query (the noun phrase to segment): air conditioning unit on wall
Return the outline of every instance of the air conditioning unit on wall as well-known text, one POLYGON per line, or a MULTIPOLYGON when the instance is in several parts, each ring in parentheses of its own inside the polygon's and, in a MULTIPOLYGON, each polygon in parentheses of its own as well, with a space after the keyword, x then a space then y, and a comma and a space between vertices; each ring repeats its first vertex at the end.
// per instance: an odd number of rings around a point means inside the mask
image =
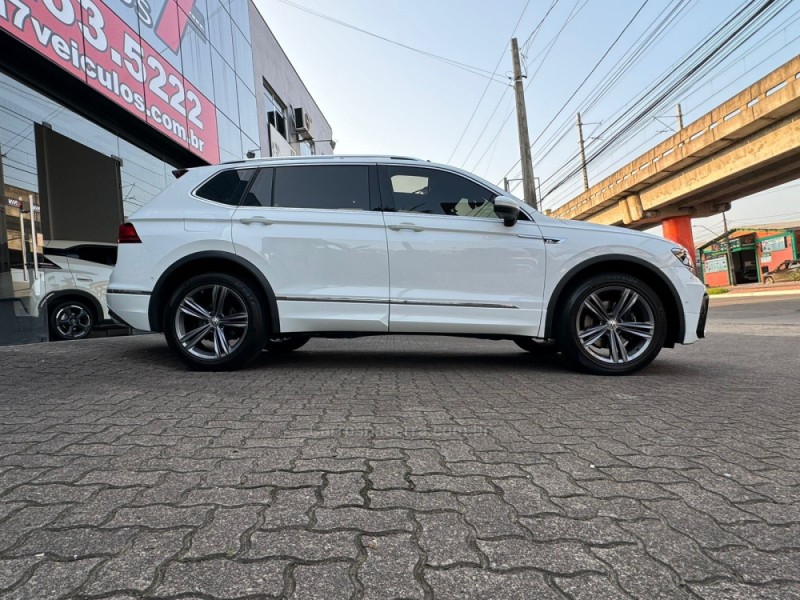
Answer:
POLYGON ((310 131, 312 122, 310 117, 304 109, 300 108, 295 108, 294 111, 295 129, 299 138, 302 139, 310 139, 311 135, 310 131))

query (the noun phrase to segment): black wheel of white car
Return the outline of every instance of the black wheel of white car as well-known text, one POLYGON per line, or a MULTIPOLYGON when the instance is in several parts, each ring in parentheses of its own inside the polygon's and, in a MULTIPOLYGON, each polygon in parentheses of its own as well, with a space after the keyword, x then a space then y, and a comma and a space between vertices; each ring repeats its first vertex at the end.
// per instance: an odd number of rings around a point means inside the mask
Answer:
POLYGON ((535 356, 551 356, 555 354, 559 351, 559 348, 555 342, 551 340, 538 340, 534 338, 519 338, 514 340, 515 344, 522 349, 535 356))
POLYGON ((663 346, 667 328, 667 316, 661 301, 649 286, 637 278, 622 273, 611 273, 592 277, 573 290, 558 317, 557 326, 557 338, 559 346, 570 361, 582 370, 601 375, 625 375, 640 369, 652 362, 663 346))
POLYGON ((70 300, 55 304, 49 312, 49 326, 52 339, 62 341, 83 339, 91 333, 95 323, 94 310, 86 303, 79 300, 70 300))
POLYGON ((193 369, 215 371, 231 370, 243 367, 259 354, 264 346, 266 335, 266 324, 262 307, 257 294, 250 284, 235 277, 223 274, 209 274, 192 277, 177 289, 167 307, 164 322, 164 331, 168 344, 193 369))
POLYGON ((288 353, 298 349, 306 344, 310 340, 309 336, 294 334, 287 334, 273 337, 270 337, 267 342, 265 349, 271 352, 280 354, 284 353, 288 353))

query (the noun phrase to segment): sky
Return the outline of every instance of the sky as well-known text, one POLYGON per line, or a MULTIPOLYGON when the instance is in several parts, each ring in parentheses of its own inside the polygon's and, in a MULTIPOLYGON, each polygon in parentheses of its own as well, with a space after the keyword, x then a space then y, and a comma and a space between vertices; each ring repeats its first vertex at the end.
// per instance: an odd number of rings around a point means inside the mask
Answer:
MULTIPOLYGON (((647 36, 653 22, 679 1, 683 9, 668 29, 582 118, 588 148, 603 141, 592 135, 624 110, 627 103, 663 73, 670 71, 689 49, 702 40, 733 11, 744 4, 744 0, 418 0, 254 0, 333 128, 337 154, 383 154, 413 156, 464 168, 498 184, 520 157, 511 84, 510 37, 517 36, 524 51, 526 101, 536 174, 546 190, 555 171, 577 153, 576 111, 583 100, 607 80, 611 68, 632 46, 647 36), (344 23, 417 50, 413 51, 348 27, 344 23), (546 144, 555 132, 565 134, 558 144, 546 144), (341 22, 335 23, 299 8, 299 6, 341 22)), ((800 0, 792 0, 780 15, 728 57, 719 67, 671 99, 681 105, 686 125, 800 53, 800 0)), ((731 228, 766 222, 800 220, 800 180, 734 202, 727 215, 731 228)), ((588 170, 591 185, 671 135, 677 122, 674 107, 655 117, 622 147, 599 158, 588 170)), ((583 187, 578 176, 543 200, 543 208, 553 208, 575 196, 583 187)), ((721 215, 694 220, 696 243, 723 231, 721 215)), ((518 177, 518 167, 508 177, 518 177)))

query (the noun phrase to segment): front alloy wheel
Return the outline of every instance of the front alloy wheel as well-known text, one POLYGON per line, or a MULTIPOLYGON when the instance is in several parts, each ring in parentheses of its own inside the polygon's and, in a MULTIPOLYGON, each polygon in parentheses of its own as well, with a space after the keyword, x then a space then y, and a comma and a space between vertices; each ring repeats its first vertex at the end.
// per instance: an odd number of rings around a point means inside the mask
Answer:
POLYGON ((623 274, 610 274, 594 277, 578 288, 570 297, 565 311, 560 316, 560 344, 567 357, 580 368, 596 374, 628 374, 649 364, 662 349, 666 333, 666 314, 662 304, 651 288, 639 279, 623 274))
POLYGON ((259 353, 265 337, 265 325, 258 297, 250 285, 234 277, 222 274, 210 274, 193 277, 176 291, 168 307, 165 322, 165 335, 169 344, 190 367, 203 370, 228 370, 242 367, 259 353))

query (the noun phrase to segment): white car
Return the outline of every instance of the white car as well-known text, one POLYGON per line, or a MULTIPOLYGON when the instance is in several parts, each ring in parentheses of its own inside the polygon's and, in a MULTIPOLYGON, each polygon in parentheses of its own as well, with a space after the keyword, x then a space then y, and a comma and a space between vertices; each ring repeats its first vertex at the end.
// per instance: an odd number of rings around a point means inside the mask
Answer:
POLYGON ((85 338, 98 326, 112 324, 106 305, 106 291, 110 275, 116 262, 117 244, 56 240, 46 241, 36 262, 26 256, 24 261, 20 250, 9 250, 15 296, 29 299, 36 304, 27 308, 30 314, 37 314, 46 310, 50 340, 75 340, 85 338))
POLYGON ((207 371, 241 368, 264 349, 287 350, 298 348, 313 336, 351 337, 380 334, 436 334, 512 340, 533 353, 561 351, 578 368, 597 374, 628 374, 649 364, 664 346, 693 343, 703 335, 707 302, 704 285, 694 276, 688 251, 665 239, 635 231, 548 218, 490 183, 459 169, 414 159, 372 156, 320 156, 252 160, 176 171, 177 181, 121 225, 118 261, 109 285, 108 302, 113 316, 135 328, 164 333, 170 347, 191 367, 207 371))

